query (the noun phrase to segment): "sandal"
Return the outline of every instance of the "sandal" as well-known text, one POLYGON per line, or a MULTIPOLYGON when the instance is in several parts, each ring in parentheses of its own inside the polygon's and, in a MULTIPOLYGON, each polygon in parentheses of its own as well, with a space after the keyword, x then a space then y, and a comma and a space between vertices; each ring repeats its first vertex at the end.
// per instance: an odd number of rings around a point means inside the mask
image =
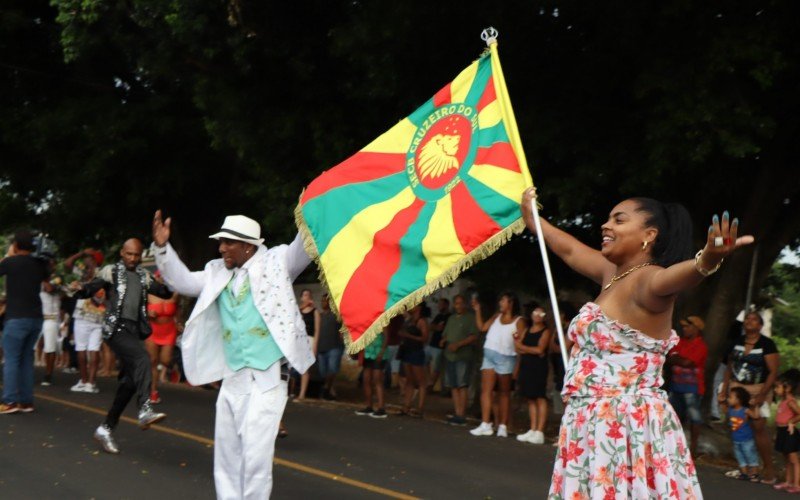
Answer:
POLYGON ((781 482, 783 483, 778 483, 772 486, 776 490, 783 490, 788 488, 791 487, 791 484, 787 482, 781 482))
POLYGON ((750 475, 742 473, 738 478, 740 480, 752 482, 757 482, 758 480, 758 475, 756 474, 750 475))
POLYGON ((792 493, 795 494, 800 493, 800 487, 791 486, 790 484, 789 488, 788 486, 784 491, 788 493, 792 493))
POLYGON ((741 470, 736 469, 735 470, 731 470, 725 473, 726 477, 735 479, 740 477, 742 474, 741 470))
POLYGON ((761 484, 770 485, 775 485, 777 482, 777 478, 773 478, 769 480, 763 479, 759 479, 756 481, 753 482, 760 482, 761 484))

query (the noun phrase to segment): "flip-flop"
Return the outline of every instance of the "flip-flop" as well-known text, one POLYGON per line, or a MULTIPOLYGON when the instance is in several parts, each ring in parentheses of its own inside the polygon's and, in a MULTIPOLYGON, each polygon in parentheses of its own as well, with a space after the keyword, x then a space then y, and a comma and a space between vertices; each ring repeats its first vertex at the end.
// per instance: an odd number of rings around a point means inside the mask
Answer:
POLYGON ((777 480, 777 478, 773 478, 770 480, 762 479, 758 478, 753 482, 759 482, 762 484, 768 485, 772 485, 776 484, 777 480))

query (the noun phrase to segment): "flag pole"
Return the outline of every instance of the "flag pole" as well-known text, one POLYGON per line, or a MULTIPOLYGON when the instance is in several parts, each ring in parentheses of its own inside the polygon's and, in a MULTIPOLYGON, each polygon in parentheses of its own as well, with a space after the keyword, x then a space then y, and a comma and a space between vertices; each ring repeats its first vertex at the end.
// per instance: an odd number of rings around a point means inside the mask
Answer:
MULTIPOLYGON (((496 48, 498 32, 494 27, 488 27, 482 31, 481 38, 488 46, 492 54, 492 69, 498 85, 497 91, 504 96, 503 101, 505 105, 502 111, 505 119, 510 126, 509 134, 512 145, 519 158, 521 172, 527 176, 528 185, 533 185, 524 155, 513 112, 508 97, 502 70, 496 48)), ((533 199, 531 208, 537 232, 539 245, 546 276, 552 310, 555 317, 555 324, 561 349, 562 359, 566 368, 568 357, 564 334, 551 270, 542 231, 536 200, 533 199)))
POLYGON ((539 214, 535 197, 531 202, 531 211, 533 216, 540 250, 551 302, 559 343, 561 350, 561 355, 565 368, 568 362, 568 355, 566 345, 555 288, 546 248, 539 214))

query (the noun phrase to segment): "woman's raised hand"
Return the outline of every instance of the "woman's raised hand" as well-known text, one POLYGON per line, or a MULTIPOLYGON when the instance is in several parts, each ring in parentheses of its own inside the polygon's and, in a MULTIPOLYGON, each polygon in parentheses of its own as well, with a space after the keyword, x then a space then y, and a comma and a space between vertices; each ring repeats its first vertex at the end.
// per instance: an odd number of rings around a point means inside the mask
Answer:
POLYGON ((528 229, 534 234, 536 234, 536 229, 531 210, 531 203, 536 201, 537 195, 535 187, 530 187, 523 192, 520 207, 521 214, 528 229))
POLYGON ((702 252, 703 267, 707 269, 716 267, 722 260, 733 252, 737 248, 754 243, 754 237, 749 235, 738 237, 738 231, 739 221, 735 218, 731 221, 729 212, 724 211, 720 220, 719 216, 714 215, 708 230, 708 236, 706 245, 702 252))

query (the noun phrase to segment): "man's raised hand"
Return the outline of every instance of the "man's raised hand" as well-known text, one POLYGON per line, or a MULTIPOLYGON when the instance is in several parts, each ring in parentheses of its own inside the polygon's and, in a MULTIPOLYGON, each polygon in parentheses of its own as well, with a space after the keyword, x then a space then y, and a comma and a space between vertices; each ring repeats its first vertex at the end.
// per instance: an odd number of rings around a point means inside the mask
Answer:
POLYGON ((156 246, 161 247, 165 246, 170 237, 171 218, 167 218, 166 220, 162 220, 162 214, 160 209, 155 212, 152 226, 153 240, 156 246))

